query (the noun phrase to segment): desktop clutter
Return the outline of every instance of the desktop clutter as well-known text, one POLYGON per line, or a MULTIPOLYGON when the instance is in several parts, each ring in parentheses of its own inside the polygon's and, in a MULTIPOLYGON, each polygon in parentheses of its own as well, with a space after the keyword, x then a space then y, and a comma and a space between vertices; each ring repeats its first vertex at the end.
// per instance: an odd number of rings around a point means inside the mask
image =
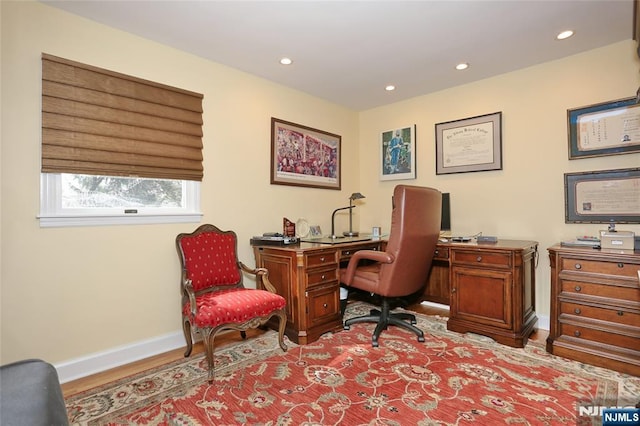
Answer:
POLYGON ((627 251, 640 250, 640 237, 636 237, 634 232, 630 231, 626 231, 616 230, 615 223, 610 223, 607 230, 600 230, 598 236, 579 236, 572 240, 561 241, 561 246, 568 247, 590 247, 594 249, 615 250, 627 251))

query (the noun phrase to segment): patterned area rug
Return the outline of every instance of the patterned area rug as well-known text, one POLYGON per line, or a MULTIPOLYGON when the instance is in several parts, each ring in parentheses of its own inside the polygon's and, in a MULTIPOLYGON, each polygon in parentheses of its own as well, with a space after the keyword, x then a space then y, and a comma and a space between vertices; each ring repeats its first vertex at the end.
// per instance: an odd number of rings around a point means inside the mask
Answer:
MULTIPOLYGON (((462 335, 446 331, 446 318, 417 315, 418 327, 425 331, 426 342, 420 344, 410 332, 391 327, 380 336, 380 348, 372 348, 370 342, 374 324, 356 324, 348 331, 326 334, 313 344, 298 346, 287 340, 289 351, 284 353, 278 348, 276 332, 270 331, 256 338, 220 349, 215 356, 217 366, 214 385, 207 385, 206 364, 202 355, 174 362, 67 398, 66 402, 70 420, 75 425, 439 425, 477 424, 570 425, 602 424, 598 418, 579 415, 579 405, 634 405, 640 393, 640 378, 630 376, 552 356, 541 346, 530 343, 522 350, 501 345, 488 338, 471 334, 462 335)), ((360 301, 349 305, 346 316, 366 315, 371 307, 360 301)))

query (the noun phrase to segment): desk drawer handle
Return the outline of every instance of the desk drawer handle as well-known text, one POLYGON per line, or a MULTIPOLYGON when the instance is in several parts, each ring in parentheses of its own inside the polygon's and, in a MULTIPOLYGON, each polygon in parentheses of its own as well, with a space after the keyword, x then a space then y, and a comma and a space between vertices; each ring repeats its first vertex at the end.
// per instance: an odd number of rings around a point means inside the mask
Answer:
POLYGON ((624 312, 622 311, 618 311, 617 314, 619 316, 623 316, 624 314, 624 312))
POLYGON ((577 263, 574 265, 575 269, 580 270, 582 267, 580 263, 577 263))
POLYGON ((352 253, 349 251, 345 251, 344 253, 345 255, 349 255, 352 253))
POLYGON ((617 264, 618 268, 624 268, 624 263, 619 263, 617 264))
POLYGON ((322 275, 321 278, 323 280, 325 280, 325 275, 322 275))
POLYGON ((581 332, 579 330, 575 330, 577 331, 574 331, 574 335, 575 337, 579 337, 581 336, 581 332))
POLYGON ((574 311, 574 313, 579 315, 580 313, 581 315, 581 309, 579 308, 575 308, 574 311))
POLYGON ((581 290, 581 286, 577 285, 575 287, 575 291, 578 292, 582 291, 581 290))
POLYGON ((325 309, 328 307, 327 303, 324 303, 323 306, 325 309))
POLYGON ((482 260, 482 256, 478 256, 476 260, 478 261, 476 262, 481 262, 482 260))
POLYGON ((321 257, 320 260, 321 262, 325 262, 325 257, 321 257))
POLYGON ((435 250, 435 255, 438 255, 439 254, 439 250, 435 250))

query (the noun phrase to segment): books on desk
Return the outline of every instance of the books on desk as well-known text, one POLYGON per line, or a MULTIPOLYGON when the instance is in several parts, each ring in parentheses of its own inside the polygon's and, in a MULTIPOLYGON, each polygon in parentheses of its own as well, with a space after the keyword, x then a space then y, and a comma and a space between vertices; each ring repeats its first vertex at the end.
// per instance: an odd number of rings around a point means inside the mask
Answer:
POLYGON ((578 239, 571 240, 561 241, 561 246, 568 247, 585 247, 600 248, 600 239, 588 239, 576 238, 578 239))

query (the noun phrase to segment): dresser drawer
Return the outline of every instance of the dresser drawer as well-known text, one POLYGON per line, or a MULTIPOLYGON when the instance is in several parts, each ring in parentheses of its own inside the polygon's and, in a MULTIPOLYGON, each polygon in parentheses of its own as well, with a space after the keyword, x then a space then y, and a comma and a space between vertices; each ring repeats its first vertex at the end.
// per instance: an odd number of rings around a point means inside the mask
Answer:
POLYGON ((315 270, 312 272, 307 273, 307 286, 312 286, 326 283, 338 280, 338 271, 336 267, 332 267, 327 269, 315 270))
POLYGON ((341 263, 347 261, 351 258, 354 253, 360 250, 368 250, 379 251, 379 244, 377 243, 375 244, 367 245, 359 247, 343 249, 339 249, 338 255, 341 263))
POLYGON ((323 266, 328 265, 337 265, 337 261, 336 257, 337 251, 324 251, 326 252, 321 252, 305 254, 305 264, 307 268, 311 268, 323 266))
POLYGON ((566 296, 578 295, 585 296, 594 296, 612 299, 618 299, 633 302, 640 302, 640 289, 631 287, 625 287, 612 285, 592 283, 565 279, 561 281, 561 295, 566 296))
POLYGON ((603 261, 582 259, 566 258, 561 258, 560 267, 561 271, 584 273, 585 274, 591 274, 604 275, 612 277, 620 277, 637 279, 638 275, 637 274, 640 269, 640 264, 609 261, 603 261))
POLYGON ((618 330, 612 329, 597 329, 591 324, 581 324, 577 322, 570 321, 564 322, 561 318, 559 334, 576 339, 589 341, 637 351, 640 344, 640 330, 633 333, 623 333, 618 330))
POLYGON ((449 259, 449 248, 445 247, 436 247, 436 249, 434 255, 434 259, 439 260, 445 260, 449 259))
POLYGON ((504 252, 493 252, 485 250, 479 251, 455 249, 451 251, 452 261, 453 264, 462 264, 478 266, 496 267, 508 269, 512 268, 512 257, 510 253, 504 252))
POLYGON ((567 302, 560 302, 560 316, 570 315, 579 318, 589 318, 628 326, 637 327, 640 333, 640 313, 621 309, 599 307, 567 302))

